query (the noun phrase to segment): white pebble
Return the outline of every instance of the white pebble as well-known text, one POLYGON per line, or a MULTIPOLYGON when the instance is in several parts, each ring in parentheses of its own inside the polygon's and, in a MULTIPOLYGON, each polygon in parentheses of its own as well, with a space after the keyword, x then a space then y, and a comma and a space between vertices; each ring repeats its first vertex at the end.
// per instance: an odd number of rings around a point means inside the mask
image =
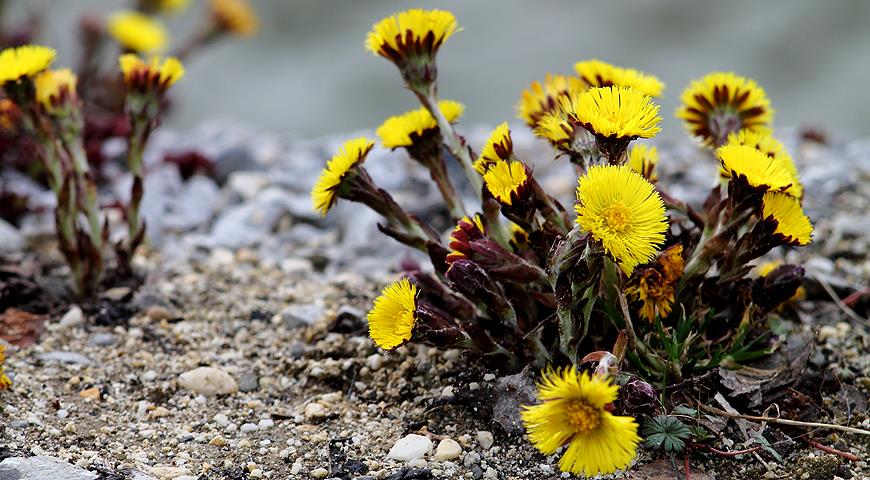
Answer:
POLYGON ((239 429, 242 433, 249 433, 257 431, 259 429, 257 425, 252 423, 243 423, 239 429))
POLYGON ((445 438, 438 443, 434 457, 435 461, 442 462, 452 460, 457 458, 462 454, 462 449, 458 442, 449 438, 445 438))
POLYGON ((396 442, 389 451, 387 458, 402 461, 408 461, 416 459, 421 459, 432 451, 432 442, 429 437, 413 434, 409 434, 396 442))
POLYGON ((492 433, 488 431, 478 431, 476 437, 477 441, 483 450, 486 451, 490 449, 494 443, 494 439, 492 433))

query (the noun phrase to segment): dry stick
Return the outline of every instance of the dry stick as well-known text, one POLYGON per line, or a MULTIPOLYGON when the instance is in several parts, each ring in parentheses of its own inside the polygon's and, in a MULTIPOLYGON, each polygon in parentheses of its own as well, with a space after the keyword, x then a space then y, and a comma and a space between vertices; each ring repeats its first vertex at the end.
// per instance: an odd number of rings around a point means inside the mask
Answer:
POLYGON ((759 445, 749 448, 741 450, 729 451, 723 451, 707 445, 695 444, 693 448, 700 448, 705 449, 713 453, 722 457, 734 457, 755 452, 761 449, 763 446, 759 445))
POLYGON ((812 274, 813 278, 818 282, 839 308, 851 318, 870 327, 870 320, 865 319, 859 315, 852 309, 842 301, 834 291, 828 282, 823 279, 820 275, 812 274))
POLYGON ((731 418, 738 418, 747 420, 776 423, 785 425, 805 427, 829 429, 864 435, 870 435, 870 431, 852 427, 831 424, 812 422, 805 422, 785 419, 774 417, 745 415, 737 413, 732 413, 697 402, 698 406, 703 410, 713 413, 731 418))
POLYGON ((849 452, 842 451, 828 446, 823 445, 807 437, 803 437, 803 440, 811 446, 824 452, 832 454, 837 455, 848 460, 857 462, 861 458, 849 452))

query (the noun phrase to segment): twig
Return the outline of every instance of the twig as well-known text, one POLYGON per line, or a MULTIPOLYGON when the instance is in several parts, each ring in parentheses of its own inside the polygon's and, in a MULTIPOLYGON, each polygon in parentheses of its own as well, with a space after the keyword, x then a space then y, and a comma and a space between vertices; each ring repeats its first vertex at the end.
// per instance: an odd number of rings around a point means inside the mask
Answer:
POLYGON ((685 480, 691 480, 691 475, 690 468, 688 451, 686 450, 684 453, 685 480))
POLYGON ((817 281, 840 309, 849 317, 865 325, 870 326, 870 321, 860 316, 851 308, 842 301, 832 288, 829 283, 819 276, 820 275, 813 274, 813 278, 817 281))
POLYGON ((801 427, 829 429, 864 435, 870 435, 870 431, 852 427, 831 424, 811 422, 805 422, 785 419, 774 417, 745 415, 737 413, 732 413, 713 407, 708 406, 698 402, 697 405, 703 410, 720 415, 732 418, 737 418, 756 421, 768 422, 801 427))
POLYGON ((819 450, 832 454, 837 455, 850 461, 854 461, 856 462, 860 460, 858 456, 853 454, 849 452, 842 451, 828 446, 823 445, 807 437, 803 437, 803 440, 811 446, 819 450))
POLYGON ((752 453, 761 449, 762 447, 761 445, 757 445, 743 450, 727 451, 719 450, 713 447, 705 445, 699 444, 694 444, 693 447, 705 449, 713 453, 722 457, 735 457, 741 455, 752 453))

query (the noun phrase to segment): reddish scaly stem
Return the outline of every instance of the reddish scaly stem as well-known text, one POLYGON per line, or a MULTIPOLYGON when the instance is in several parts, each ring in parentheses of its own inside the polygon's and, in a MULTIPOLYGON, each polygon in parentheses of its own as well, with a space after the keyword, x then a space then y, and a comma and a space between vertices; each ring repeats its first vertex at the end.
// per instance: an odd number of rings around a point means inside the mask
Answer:
POLYGON ((803 437, 803 440, 811 446, 815 448, 824 452, 832 454, 837 455, 850 461, 854 461, 856 462, 860 460, 860 458, 852 453, 839 450, 833 448, 828 446, 823 445, 807 437, 803 437))

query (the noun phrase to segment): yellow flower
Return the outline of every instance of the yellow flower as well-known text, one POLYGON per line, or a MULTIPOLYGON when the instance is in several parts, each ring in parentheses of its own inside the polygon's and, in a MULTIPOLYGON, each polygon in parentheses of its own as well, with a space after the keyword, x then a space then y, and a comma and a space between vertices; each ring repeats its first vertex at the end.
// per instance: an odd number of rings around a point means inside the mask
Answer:
POLYGON ((651 183, 625 165, 619 166, 591 166, 585 175, 579 179, 576 208, 578 225, 601 243, 608 254, 619 263, 626 275, 630 275, 636 265, 649 261, 654 257, 658 246, 663 243, 668 225, 663 201, 651 183))
POLYGON ((25 46, 7 48, 0 52, 0 86, 7 82, 17 81, 25 77, 32 77, 44 70, 52 63, 56 56, 56 50, 47 47, 36 45, 23 45, 25 46))
POLYGON ((374 54, 379 55, 392 61, 400 66, 409 58, 417 58, 426 61, 431 61, 435 56, 440 46, 451 36, 461 30, 454 16, 450 11, 434 10, 411 9, 390 16, 375 24, 366 39, 366 49, 374 54))
POLYGON ((745 129, 753 131, 768 132, 774 113, 763 89, 752 80, 729 72, 714 72, 692 82, 682 95, 682 105, 676 112, 677 118, 682 119, 687 130, 694 136, 701 138, 704 143, 710 146, 722 145, 730 133, 745 129))
POLYGON ((48 111, 52 111, 56 103, 65 95, 71 98, 76 95, 77 77, 70 69, 61 69, 59 70, 48 70, 41 73, 35 77, 34 82, 36 97, 37 101, 48 111))
POLYGON ((799 199, 803 197, 803 188, 798 176, 798 171, 792 158, 781 143, 771 135, 761 132, 743 129, 728 136, 727 145, 743 145, 752 147, 764 154, 774 162, 780 164, 782 168, 786 169, 792 178, 792 185, 784 191, 799 199))
POLYGON ((656 77, 633 69, 618 67, 596 59, 576 63, 574 67, 579 77, 591 88, 595 87, 618 86, 635 88, 642 93, 651 97, 657 97, 661 95, 665 85, 656 77))
POLYGON ((447 262, 451 264, 456 260, 462 258, 466 258, 470 252, 469 241, 476 240, 483 238, 485 230, 481 217, 476 213, 473 219, 466 216, 459 221, 450 236, 449 245, 450 251, 447 256, 447 262))
POLYGON ((625 290, 626 294, 634 300, 642 302, 640 314, 649 321, 653 322, 657 313, 663 319, 670 314, 675 298, 675 285, 678 279, 682 276, 684 264, 682 253, 682 245, 676 244, 663 251, 654 266, 635 273, 630 280, 625 290))
POLYGON ((531 442, 543 455, 553 455, 564 445, 568 445, 559 462, 560 469, 564 472, 590 477, 600 474, 609 474, 629 466, 636 454, 637 446, 641 439, 637 433, 638 425, 633 417, 612 415, 608 405, 616 401, 619 387, 613 384, 607 378, 578 373, 573 365, 560 370, 547 369, 543 372, 541 381, 538 386, 539 405, 524 406, 521 415, 531 442))
POLYGON ((495 128, 484 145, 480 157, 474 162, 474 168, 483 176, 488 169, 500 161, 506 161, 511 158, 513 145, 510 130, 507 122, 504 122, 495 128))
POLYGON ((0 390, 7 389, 12 383, 10 379, 5 375, 4 368, 5 358, 6 360, 5 352, 6 346, 0 343, 0 390))
POLYGON ((488 169, 483 178, 487 188, 498 201, 506 205, 512 205, 515 199, 519 199, 522 195, 523 190, 529 179, 525 165, 521 162, 517 161, 500 161, 488 169))
POLYGON ((587 89, 579 78, 562 75, 555 75, 547 73, 543 84, 534 80, 527 89, 522 92, 520 100, 516 107, 518 116, 533 128, 544 115, 556 109, 560 97, 573 93, 581 93, 587 89))
POLYGON ((558 110, 546 113, 539 119, 534 129, 535 135, 548 141, 555 147, 561 150, 565 150, 569 149, 574 139, 574 128, 567 120, 565 114, 558 110))
POLYGON ((259 29, 260 23, 255 11, 248 0, 210 0, 210 6, 213 18, 217 25, 225 31, 244 37, 254 35, 259 29))
MULTIPOLYGON (((438 127, 436 120, 424 106, 406 113, 388 118, 376 131, 383 145, 388 148, 407 147, 413 145, 414 141, 436 131, 438 127)), ((464 112, 464 105, 459 102, 448 100, 443 100, 439 102, 439 107, 448 122, 452 123, 459 119, 464 112)))
POLYGON ((762 214, 764 221, 775 221, 777 225, 773 234, 783 236, 783 241, 788 244, 801 246, 809 244, 812 240, 813 227, 809 219, 803 212, 798 200, 788 194, 773 192, 764 193, 763 201, 762 214))
POLYGON ((785 191, 794 185, 795 180, 793 176, 783 164, 751 146, 734 144, 730 144, 718 148, 715 153, 721 164, 721 173, 728 178, 744 181, 752 188, 761 190, 778 191, 785 191))
POLYGON ((374 146, 374 142, 364 137, 360 137, 346 141, 336 154, 329 161, 321 173, 311 192, 312 207, 324 217, 336 201, 336 191, 350 170, 362 162, 374 146))
POLYGON ((528 247, 528 232, 524 229, 515 223, 511 222, 509 225, 509 230, 511 236, 509 240, 510 245, 516 250, 520 250, 528 247))
POLYGON ((367 316, 369 324, 369 334, 377 346, 386 350, 392 350, 402 345, 411 339, 416 319, 416 298, 418 291, 416 286, 410 283, 408 279, 404 278, 389 285, 383 289, 381 296, 375 299, 373 308, 369 312, 367 316))
POLYGON ((564 97, 560 103, 569 120, 578 123, 598 137, 617 140, 628 140, 636 138, 651 138, 661 130, 659 126, 661 118, 658 114, 659 106, 653 103, 650 97, 633 88, 614 86, 593 88, 581 94, 564 97))
POLYGON ((643 176, 651 182, 657 181, 657 175, 655 172, 655 167, 659 159, 657 149, 644 144, 640 144, 635 146, 630 150, 627 164, 633 170, 643 176))
POLYGON ((127 49, 136 52, 150 53, 164 48, 168 42, 169 35, 162 23, 155 19, 139 12, 129 11, 121 11, 110 16, 108 22, 108 31, 117 42, 127 49))
POLYGON ((161 11, 168 12, 177 12, 186 8, 191 0, 157 0, 156 3, 157 8, 161 11))
POLYGON ((147 91, 152 88, 156 88, 158 93, 164 92, 184 76, 185 71, 182 63, 176 57, 167 57, 162 63, 158 57, 152 57, 150 61, 146 62, 135 54, 124 54, 119 57, 119 64, 125 83, 129 88, 143 91, 147 91))

